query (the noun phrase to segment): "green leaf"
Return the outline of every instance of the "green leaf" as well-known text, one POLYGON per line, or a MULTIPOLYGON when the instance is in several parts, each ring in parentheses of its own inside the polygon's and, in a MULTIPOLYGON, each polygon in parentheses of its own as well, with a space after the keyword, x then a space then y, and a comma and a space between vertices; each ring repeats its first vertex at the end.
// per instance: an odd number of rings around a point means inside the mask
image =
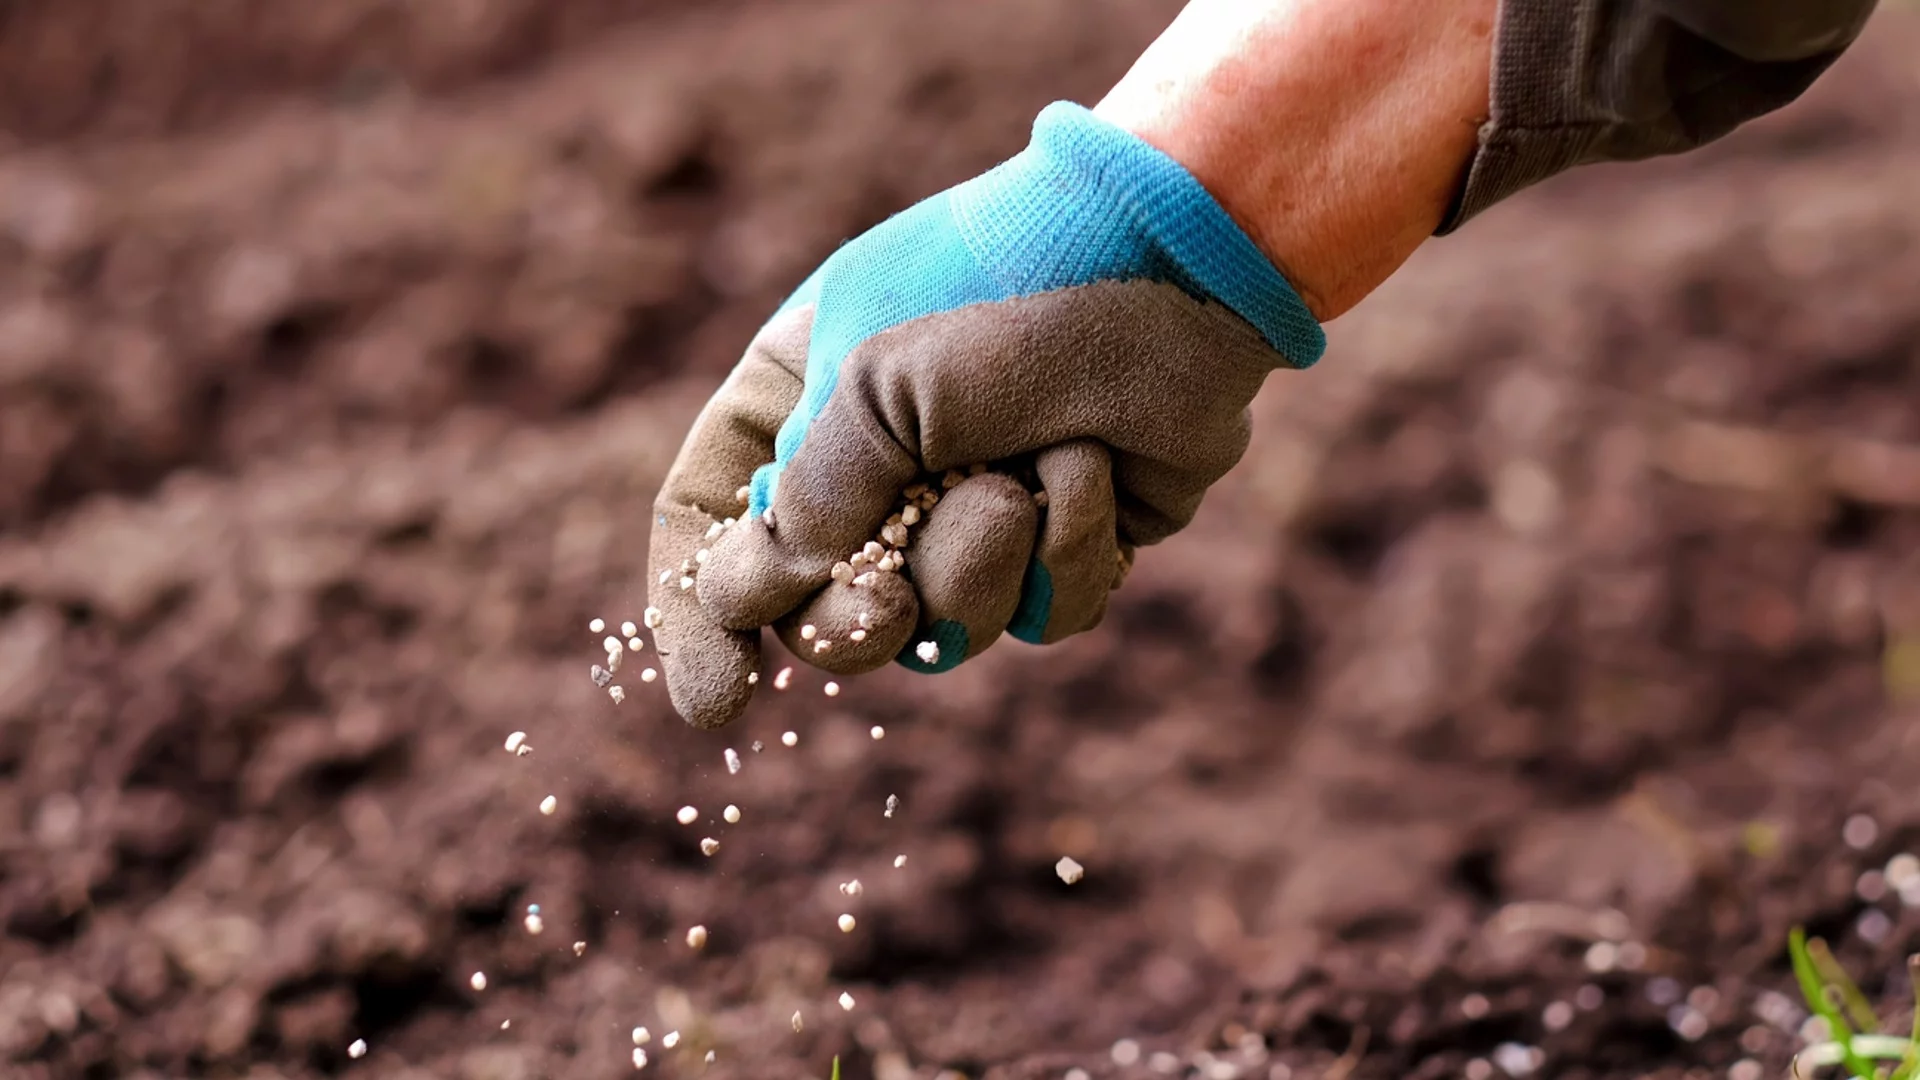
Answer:
POLYGON ((1841 1049, 1842 1063, 1851 1076, 1872 1078, 1876 1070, 1853 1049, 1853 1030, 1842 1016, 1809 953, 1808 940, 1803 928, 1795 926, 1790 933, 1789 942, 1790 960, 1798 983, 1809 1008, 1826 1021, 1832 1041, 1841 1049))
POLYGON ((840 1059, 836 1054, 833 1059, 830 1080, 840 1080, 840 1059))

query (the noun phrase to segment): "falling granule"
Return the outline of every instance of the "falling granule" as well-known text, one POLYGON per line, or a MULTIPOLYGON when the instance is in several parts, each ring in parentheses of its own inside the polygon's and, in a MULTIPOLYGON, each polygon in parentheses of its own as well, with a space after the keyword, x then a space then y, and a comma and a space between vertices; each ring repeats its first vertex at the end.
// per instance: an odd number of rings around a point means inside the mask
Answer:
POLYGON ((708 837, 701 840, 699 846, 704 856, 711 856, 715 854, 719 848, 719 842, 715 838, 708 837))
POLYGON ((650 684, 657 680, 658 674, 655 668, 649 667, 642 670, 640 677, 642 682, 650 684))
POLYGON ((838 682, 830 681, 823 686, 823 693, 827 696, 831 697, 838 696, 840 689, 838 682))
POLYGON ((852 896, 859 896, 863 891, 863 887, 858 879, 854 879, 839 885, 839 890, 843 895, 852 896))
POLYGON ((620 627, 620 633, 622 637, 631 638, 635 637, 638 632, 638 627, 632 620, 623 621, 620 627))
POLYGON ((785 690, 789 687, 793 669, 790 667, 783 667, 776 675, 773 684, 776 690, 785 690))
POLYGON ((623 646, 620 638, 610 635, 603 639, 602 645, 603 651, 607 652, 610 656, 616 656, 621 653, 623 646))
POLYGON ((523 920, 524 928, 529 935, 539 936, 544 930, 544 924, 542 916, 536 913, 528 913, 523 920))
POLYGON ((886 801, 883 816, 889 819, 893 817, 900 804, 897 794, 888 794, 886 801))
POLYGON ((838 917, 837 924, 840 930, 844 933, 851 933, 856 927, 856 919, 851 913, 843 913, 838 917))
POLYGON ((661 1043, 663 1049, 672 1049, 676 1047, 680 1039, 680 1035, 677 1030, 673 1030, 662 1036, 661 1043))
POLYGON ((629 636, 627 640, 627 647, 630 651, 637 652, 643 651, 645 647, 645 641, 637 636, 629 636))
POLYGON ((882 740, 885 736, 885 730, 883 726, 879 725, 875 725, 870 728, 870 737, 875 741, 882 740))
POLYGON ((757 754, 760 753, 764 750, 764 743, 760 740, 754 740, 751 744, 751 751, 757 754))
POLYGON ((737 774, 742 766, 741 758, 733 748, 729 747, 724 750, 723 756, 729 775, 737 774))
POLYGON ((922 662, 930 665, 937 664, 940 659, 941 653, 938 643, 932 640, 926 640, 917 644, 915 649, 916 655, 922 662))
POLYGON ((632 1061, 634 1069, 639 1070, 644 1069, 648 1063, 648 1056, 646 1051, 641 1048, 637 1047, 632 1050, 632 1061))
POLYGON ((469 983, 472 989, 477 992, 486 990, 488 983, 487 977, 483 971, 476 971, 470 976, 469 983))
POLYGON ((362 1057, 366 1054, 368 1047, 364 1039, 355 1039, 348 1047, 349 1058, 358 1059, 362 1057))
POLYGON ((785 731, 780 738, 783 745, 790 748, 796 746, 798 741, 798 736, 796 732, 792 731, 785 731))
POLYGON ((703 1061, 707 1065, 712 1065, 716 1059, 716 1050, 710 1049, 706 1051, 703 1061))
POLYGON ((907 856, 904 854, 900 854, 895 857, 893 864, 894 868, 898 869, 904 867, 907 861, 907 856))
POLYGON ((555 796, 549 795, 544 798, 539 805, 539 810, 542 815, 551 815, 557 810, 557 800, 555 796))
POLYGON ((517 753, 526 740, 526 731, 513 731, 507 738, 504 745, 506 752, 517 753))
POLYGON ((708 932, 704 925, 695 925, 688 930, 686 936, 686 942, 689 947, 696 950, 703 949, 708 939, 708 932))
MULTIPOLYGON (((642 623, 649 629, 657 629, 661 626, 663 619, 661 610, 657 607, 648 607, 643 613, 642 623)), ((666 583, 663 578, 662 584, 666 583)))
POLYGON ((750 686, 758 684, 760 676, 759 672, 750 672, 746 675, 745 682, 750 686))
POLYGON ((617 684, 608 688, 608 693, 613 703, 617 705, 623 703, 625 699, 625 689, 617 684))
POLYGON ((799 1033, 803 1031, 804 1027, 804 1022, 802 1014, 798 1009, 792 1015, 790 1022, 790 1026, 795 1033, 799 1033))
POLYGON ((1080 881, 1084 875, 1084 867, 1071 857, 1063 856, 1058 861, 1055 866, 1056 873, 1064 883, 1071 885, 1080 881))
POLYGON ((573 943, 572 950, 576 957, 583 956, 586 948, 586 942, 582 941, 577 941, 573 943))
POLYGON ((855 1007, 855 1001, 851 994, 843 991, 837 1000, 844 1011, 850 1011, 855 1007))
POLYGON ((723 810, 722 814, 723 820, 730 824, 737 824, 741 819, 741 810, 735 805, 729 804, 723 810))
POLYGON ((698 819, 699 813, 696 807, 689 804, 680 808, 676 814, 677 821, 683 825, 690 825, 698 819))
POLYGON ((612 673, 605 668, 597 664, 590 667, 590 676, 597 687, 604 688, 610 684, 613 677, 612 673))
POLYGON ((647 1044, 652 1038, 651 1034, 648 1028, 644 1026, 635 1026, 631 1032, 631 1040, 634 1046, 642 1046, 647 1044))
POLYGON ((589 626, 590 632, 596 634, 601 633, 605 630, 606 624, 604 620, 600 618, 595 618, 590 621, 589 626))

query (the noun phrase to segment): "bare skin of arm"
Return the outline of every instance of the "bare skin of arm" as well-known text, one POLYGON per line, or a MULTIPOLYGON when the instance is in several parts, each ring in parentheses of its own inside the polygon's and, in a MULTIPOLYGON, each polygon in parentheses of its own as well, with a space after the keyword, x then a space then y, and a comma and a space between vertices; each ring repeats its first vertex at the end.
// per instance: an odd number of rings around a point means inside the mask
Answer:
POLYGON ((1463 178, 1488 111, 1496 0, 1193 0, 1093 111, 1175 158, 1201 182, 1288 278, 1323 323, 1350 309, 1395 271, 1438 226, 1463 178))

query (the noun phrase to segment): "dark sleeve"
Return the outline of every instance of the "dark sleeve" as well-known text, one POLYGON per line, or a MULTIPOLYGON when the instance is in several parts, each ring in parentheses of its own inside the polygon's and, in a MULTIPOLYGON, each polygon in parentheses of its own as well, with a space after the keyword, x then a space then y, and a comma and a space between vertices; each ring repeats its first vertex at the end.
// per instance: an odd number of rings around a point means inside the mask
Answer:
POLYGON ((1489 117, 1461 191, 1437 233, 1446 234, 1479 212, 1527 186, 1579 164, 1640 159, 1686 151, 1723 136, 1738 125, 1792 102, 1854 41, 1875 6, 1875 0, 1499 0, 1489 117))

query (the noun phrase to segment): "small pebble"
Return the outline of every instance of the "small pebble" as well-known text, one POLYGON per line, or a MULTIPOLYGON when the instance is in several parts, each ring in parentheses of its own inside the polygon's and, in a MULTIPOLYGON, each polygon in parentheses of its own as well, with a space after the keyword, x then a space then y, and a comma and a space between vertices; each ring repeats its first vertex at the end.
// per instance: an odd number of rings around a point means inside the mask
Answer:
POLYGON ((844 1011, 850 1011, 854 1008, 855 1002, 851 994, 843 991, 837 1000, 844 1011))
POLYGON ((720 845, 716 839, 709 837, 701 840, 699 845, 703 855, 710 856, 716 853, 720 845))
POLYGON ((348 1047, 349 1058, 358 1059, 366 1055, 368 1045, 364 1039, 355 1039, 348 1047))
POLYGON ((737 752, 733 748, 729 747, 724 750, 723 755, 726 767, 730 775, 738 774, 742 766, 742 761, 737 752))
POLYGON ((702 949, 708 940, 708 930, 702 925, 696 925, 689 929, 686 935, 686 942, 688 946, 696 950, 702 949))
POLYGON ((1064 856, 1055 864, 1056 873, 1063 882, 1070 885, 1079 882, 1084 875, 1084 868, 1076 861, 1070 857, 1064 856))
POLYGON ((680 808, 676 814, 677 821, 683 825, 690 825, 698 819, 699 813, 696 807, 689 804, 680 808))
POLYGON ((759 672, 749 672, 746 676, 746 683, 751 686, 758 684, 760 677, 759 672))
POLYGON ((617 705, 623 703, 625 699, 625 689, 617 684, 608 688, 608 693, 613 703, 617 705))
POLYGON ((631 1041, 634 1046, 642 1046, 650 1042, 652 1037, 648 1028, 644 1026, 635 1026, 631 1032, 631 1041))
POLYGON ((776 690, 785 690, 789 687, 793 669, 790 667, 783 667, 776 675, 773 684, 776 690))
POLYGON ((656 629, 661 626, 663 619, 661 609, 649 606, 643 613, 643 624, 650 629, 656 629))
POLYGON ((838 917, 837 924, 840 930, 844 933, 851 933, 856 927, 856 919, 851 913, 843 913, 838 917))
POLYGON ((831 576, 834 581, 844 584, 851 583, 856 574, 850 562, 842 561, 835 564, 831 570, 831 576))
POLYGON ((507 738, 504 745, 505 751, 517 753, 526 740, 526 733, 522 731, 514 731, 507 738))
POLYGON ((664 1049, 672 1049, 677 1046, 680 1040, 680 1035, 677 1030, 673 1030, 662 1036, 661 1044, 664 1049))
POLYGON ((552 795, 548 795, 543 799, 539 805, 539 810, 542 815, 551 815, 557 810, 557 798, 552 795))
POLYGON ((632 1051, 631 1058, 634 1069, 639 1070, 644 1069, 648 1063, 648 1055, 645 1049, 636 1046, 632 1051))
POLYGON ((596 686, 603 688, 610 684, 613 677, 612 672, 597 664, 590 667, 590 677, 596 686))
POLYGON ((642 670, 640 677, 642 682, 650 684, 654 682, 659 677, 656 669, 649 667, 642 670))
POLYGON ((596 634, 601 633, 605 630, 606 624, 604 620, 600 618, 595 618, 590 621, 589 626, 590 632, 596 634))
POLYGON ((885 737, 885 730, 883 726, 879 725, 875 725, 871 727, 869 734, 873 740, 878 741, 885 737))
POLYGON ((730 824, 737 824, 741 819, 741 810, 735 805, 729 804, 723 810, 722 814, 723 820, 730 824))
POLYGON ((789 730, 783 733, 781 737, 781 741, 783 745, 790 748, 796 746, 798 741, 798 737, 797 732, 789 730))
POLYGON ((483 991, 487 988, 488 982, 487 977, 484 972, 476 971, 470 976, 469 983, 471 987, 474 991, 483 991))
POLYGON ((840 689, 838 682, 830 681, 823 686, 823 692, 826 696, 833 697, 838 696, 840 689))

